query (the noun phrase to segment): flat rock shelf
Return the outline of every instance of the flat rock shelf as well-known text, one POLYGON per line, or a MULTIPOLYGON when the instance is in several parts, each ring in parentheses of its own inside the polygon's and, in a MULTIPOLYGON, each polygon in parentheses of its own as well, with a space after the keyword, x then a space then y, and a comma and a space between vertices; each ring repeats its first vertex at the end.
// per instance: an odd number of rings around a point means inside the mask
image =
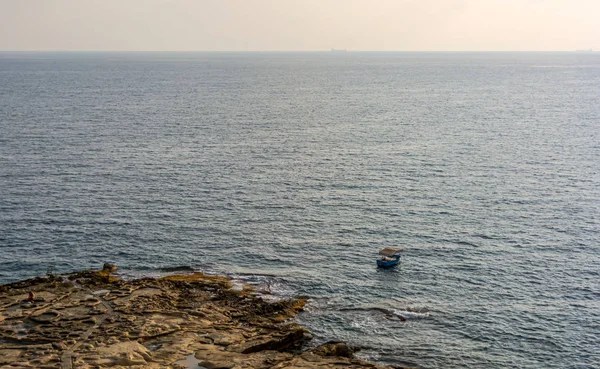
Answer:
POLYGON ((198 273, 123 281, 110 274, 117 269, 112 265, 105 265, 102 271, 84 271, 66 275, 41 277, 0 286, 0 368, 188 368, 291 368, 390 368, 369 363, 352 357, 354 350, 341 342, 332 342, 307 350, 302 348, 311 337, 309 332, 292 321, 307 301, 300 299, 266 301, 256 294, 250 286, 234 290, 229 278, 198 273))

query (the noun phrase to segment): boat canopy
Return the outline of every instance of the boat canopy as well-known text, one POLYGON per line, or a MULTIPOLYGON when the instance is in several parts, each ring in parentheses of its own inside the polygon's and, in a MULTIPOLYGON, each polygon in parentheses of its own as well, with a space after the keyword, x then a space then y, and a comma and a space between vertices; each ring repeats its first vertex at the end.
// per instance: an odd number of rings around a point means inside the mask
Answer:
POLYGON ((385 248, 379 251, 380 256, 381 255, 386 256, 393 256, 398 254, 404 250, 401 248, 385 248))

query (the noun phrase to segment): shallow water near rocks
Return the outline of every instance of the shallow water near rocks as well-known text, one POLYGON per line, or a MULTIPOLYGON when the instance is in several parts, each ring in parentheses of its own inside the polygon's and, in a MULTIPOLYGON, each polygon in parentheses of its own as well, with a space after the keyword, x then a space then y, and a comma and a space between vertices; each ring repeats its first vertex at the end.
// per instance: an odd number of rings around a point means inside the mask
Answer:
POLYGON ((205 368, 199 365, 199 360, 195 358, 194 354, 190 354, 184 359, 176 362, 175 364, 183 365, 184 366, 188 369, 202 369, 205 368))
POLYGON ((154 276, 177 270, 199 270, 229 275, 280 296, 308 296, 311 303, 297 319, 314 333, 316 343, 339 339, 364 348, 360 355, 384 363, 432 368, 594 368, 600 360, 597 339, 600 335, 600 271, 600 53, 354 53, 0 53, 0 283, 46 274, 101 267, 106 261, 118 265, 123 276, 154 276), (400 266, 389 271, 374 268, 378 249, 403 246, 406 250, 400 266), (403 321, 394 315, 407 313, 427 316, 403 321))

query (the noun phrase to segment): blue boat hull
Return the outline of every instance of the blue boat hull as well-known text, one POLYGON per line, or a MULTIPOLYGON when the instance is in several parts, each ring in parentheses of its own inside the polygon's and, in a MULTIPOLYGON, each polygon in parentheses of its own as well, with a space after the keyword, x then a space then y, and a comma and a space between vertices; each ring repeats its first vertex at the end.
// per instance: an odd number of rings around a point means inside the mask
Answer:
POLYGON ((395 266, 399 263, 400 259, 401 258, 397 258, 393 260, 388 260, 386 261, 377 259, 377 266, 383 268, 387 268, 395 266))

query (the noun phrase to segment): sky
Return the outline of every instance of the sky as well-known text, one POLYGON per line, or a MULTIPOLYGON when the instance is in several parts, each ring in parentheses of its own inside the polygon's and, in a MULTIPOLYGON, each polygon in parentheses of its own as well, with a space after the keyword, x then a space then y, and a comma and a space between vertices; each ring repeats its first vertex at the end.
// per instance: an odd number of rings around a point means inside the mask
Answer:
POLYGON ((195 51, 316 51, 334 48, 361 51, 544 51, 586 49, 600 50, 600 0, 0 0, 0 50, 34 50, 195 51))

